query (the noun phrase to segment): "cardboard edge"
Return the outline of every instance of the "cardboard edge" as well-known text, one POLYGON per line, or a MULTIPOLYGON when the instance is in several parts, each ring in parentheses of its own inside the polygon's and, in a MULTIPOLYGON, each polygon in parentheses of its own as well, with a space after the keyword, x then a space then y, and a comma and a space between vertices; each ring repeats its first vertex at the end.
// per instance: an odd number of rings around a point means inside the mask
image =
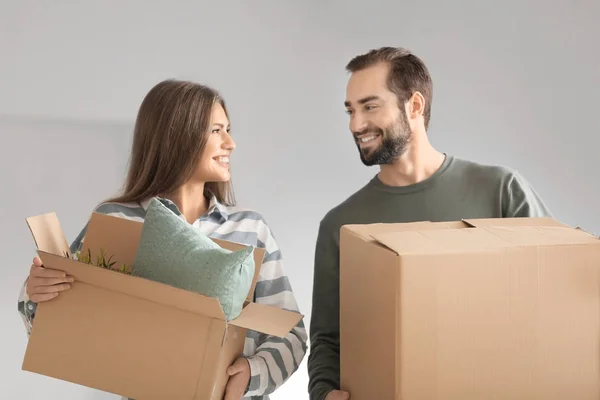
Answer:
POLYGON ((278 337, 283 338, 288 335, 291 330, 304 318, 304 315, 298 312, 284 310, 277 307, 256 303, 249 303, 242 311, 238 317, 230 321, 229 324, 239 327, 278 337))
POLYGON ((577 226, 573 229, 581 231, 594 237, 600 239, 600 235, 597 235, 592 233, 585 230, 579 226, 577 226))
MULTIPOLYGON (((398 256, 398 252, 381 242, 372 234, 363 234, 354 227, 360 227, 360 224, 354 224, 352 225, 343 225, 340 229, 340 244, 344 236, 348 235, 354 238, 356 238, 370 242, 372 245, 380 247, 392 252, 398 256)), ((370 225, 376 225, 374 224, 367 224, 370 225)))
MULTIPOLYGON (((424 227, 433 223, 427 219, 423 221, 419 221, 402 223, 368 223, 360 224, 362 223, 345 224, 341 226, 339 231, 340 235, 345 232, 352 234, 357 237, 365 239, 369 239, 371 234, 370 232, 372 228, 381 227, 383 228, 391 226, 420 227, 424 227)), ((391 232, 388 229, 383 229, 387 232, 391 232)), ((398 229, 398 231, 403 231, 403 229, 398 229)), ((414 229, 405 229, 408 230, 416 230, 414 229)))
POLYGON ((462 222, 469 228, 477 228, 477 227, 472 221, 474 220, 466 219, 461 219, 461 223, 462 222))
POLYGON ((385 233, 381 234, 373 234, 369 235, 369 238, 373 240, 375 244, 380 246, 390 251, 399 256, 400 252, 392 246, 390 245, 388 241, 381 237, 381 235, 387 236, 391 234, 389 233, 385 233))
POLYGON ((462 219, 463 222, 474 228, 493 227, 516 227, 520 226, 539 227, 558 227, 573 228, 551 217, 509 217, 507 218, 472 218, 462 219))
POLYGON ((38 250, 39 256, 47 267, 65 272, 75 279, 75 286, 79 282, 159 304, 216 319, 224 321, 225 317, 220 303, 217 299, 147 279, 126 274, 83 263, 79 261, 38 250))

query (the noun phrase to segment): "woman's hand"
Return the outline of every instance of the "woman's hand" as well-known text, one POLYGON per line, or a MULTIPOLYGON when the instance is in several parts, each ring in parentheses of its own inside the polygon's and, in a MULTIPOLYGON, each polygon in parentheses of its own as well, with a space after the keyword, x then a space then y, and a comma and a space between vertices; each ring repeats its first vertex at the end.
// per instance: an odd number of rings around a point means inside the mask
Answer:
POLYGON ((71 288, 71 284, 74 280, 74 277, 67 276, 65 272, 51 269, 43 267, 41 259, 39 257, 35 257, 31 266, 28 280, 26 286, 26 292, 32 302, 38 303, 50 300, 58 296, 59 292, 67 290, 71 288))
POLYGON ((236 359, 234 363, 226 370, 229 377, 225 392, 224 400, 240 400, 243 396, 247 388, 250 381, 251 375, 250 367, 248 362, 245 358, 241 357, 236 359))

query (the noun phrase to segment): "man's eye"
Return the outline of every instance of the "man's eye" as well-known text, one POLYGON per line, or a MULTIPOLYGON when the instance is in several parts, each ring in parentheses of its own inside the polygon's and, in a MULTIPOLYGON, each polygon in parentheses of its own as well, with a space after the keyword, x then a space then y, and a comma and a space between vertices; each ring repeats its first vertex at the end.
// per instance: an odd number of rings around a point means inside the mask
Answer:
POLYGON ((365 109, 368 111, 374 110, 377 107, 374 105, 368 105, 364 107, 366 108, 365 109))
POLYGON ((354 112, 351 110, 347 109, 345 110, 346 114, 350 115, 354 112))

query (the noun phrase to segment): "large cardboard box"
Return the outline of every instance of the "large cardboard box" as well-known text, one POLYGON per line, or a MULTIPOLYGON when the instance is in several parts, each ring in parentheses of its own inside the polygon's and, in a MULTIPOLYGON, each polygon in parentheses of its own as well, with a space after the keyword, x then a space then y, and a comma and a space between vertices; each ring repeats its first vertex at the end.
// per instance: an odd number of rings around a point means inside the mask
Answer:
MULTIPOLYGON (((253 252, 257 271, 242 314, 234 320, 227 322, 218 300, 145 279, 87 264, 66 257, 69 248, 55 212, 26 219, 38 248, 38 253, 45 267, 64 271, 75 278, 72 288, 53 300, 39 304, 22 366, 25 370, 138 400, 161 399, 221 400, 227 380, 226 369, 243 350, 246 328, 283 338, 300 320, 303 315, 252 302, 254 289, 265 251, 258 248, 253 252)), ((102 249, 113 256, 116 268, 123 264, 132 265, 142 231, 142 223, 93 212, 83 247, 83 255, 89 250, 94 259, 102 249)), ((240 244, 214 239, 218 244, 231 250, 240 248, 240 244)))
POLYGON ((596 400, 600 398, 600 241, 597 237, 547 218, 465 220, 455 222, 357 225, 344 226, 341 230, 340 298, 341 326, 341 387, 350 391, 352 400, 563 400, 567 399, 596 400))

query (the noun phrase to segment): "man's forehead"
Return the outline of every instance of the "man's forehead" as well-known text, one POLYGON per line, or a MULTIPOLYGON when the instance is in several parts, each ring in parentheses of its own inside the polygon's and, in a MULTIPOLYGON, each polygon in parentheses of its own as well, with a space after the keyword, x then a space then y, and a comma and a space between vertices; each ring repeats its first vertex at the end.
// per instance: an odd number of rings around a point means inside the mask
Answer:
POLYGON ((384 64, 380 64, 352 73, 348 81, 346 89, 346 101, 350 103, 356 103, 365 98, 375 96, 382 98, 388 97, 391 93, 387 86, 387 79, 388 67, 384 64))

